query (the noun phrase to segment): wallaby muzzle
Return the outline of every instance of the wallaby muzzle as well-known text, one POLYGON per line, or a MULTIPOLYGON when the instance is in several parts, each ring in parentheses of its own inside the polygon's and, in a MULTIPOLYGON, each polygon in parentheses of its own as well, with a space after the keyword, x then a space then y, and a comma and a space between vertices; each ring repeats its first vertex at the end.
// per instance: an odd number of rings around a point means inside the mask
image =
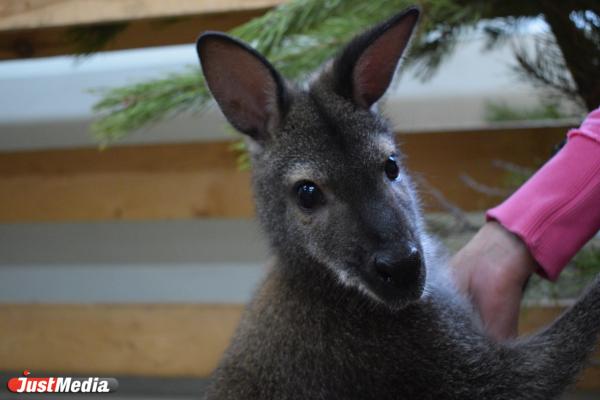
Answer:
POLYGON ((423 293, 426 275, 426 271, 421 251, 414 243, 408 242, 405 246, 397 245, 389 249, 376 252, 371 258, 366 268, 364 278, 367 285, 372 292, 383 301, 392 305, 410 302, 419 299, 423 293))

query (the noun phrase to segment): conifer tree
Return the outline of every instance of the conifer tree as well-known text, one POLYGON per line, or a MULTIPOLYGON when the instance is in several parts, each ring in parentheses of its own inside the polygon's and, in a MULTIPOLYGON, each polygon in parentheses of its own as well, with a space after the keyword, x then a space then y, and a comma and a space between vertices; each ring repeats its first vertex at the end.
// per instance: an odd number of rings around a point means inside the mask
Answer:
MULTIPOLYGON (((477 29, 486 35, 486 48, 492 49, 506 41, 533 19, 544 19, 549 29, 537 36, 533 48, 514 47, 515 67, 524 78, 545 89, 551 94, 572 100, 585 109, 592 110, 600 105, 600 0, 379 0, 375 1, 353 0, 291 0, 232 30, 231 34, 253 45, 270 60, 288 78, 300 78, 334 55, 340 45, 365 28, 387 18, 402 9, 415 3, 422 5, 424 17, 405 63, 411 65, 422 79, 430 78, 455 48, 459 40, 477 29)), ((210 97, 198 67, 194 66, 185 72, 138 84, 108 90, 94 108, 99 116, 93 127, 95 134, 103 144, 109 143, 147 125, 188 110, 200 110, 208 104, 210 97)))

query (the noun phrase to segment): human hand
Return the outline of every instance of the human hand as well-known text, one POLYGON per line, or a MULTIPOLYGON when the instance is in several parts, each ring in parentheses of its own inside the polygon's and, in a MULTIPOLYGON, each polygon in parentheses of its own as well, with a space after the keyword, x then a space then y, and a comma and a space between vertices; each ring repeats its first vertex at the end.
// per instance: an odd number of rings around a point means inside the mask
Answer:
POLYGON ((508 339, 517 335, 518 320, 520 306, 526 281, 536 269, 537 265, 522 240, 508 231, 497 222, 489 221, 477 233, 452 259, 453 274, 460 290, 465 294, 469 295, 474 305, 479 312, 487 332, 494 338, 498 340, 508 339))

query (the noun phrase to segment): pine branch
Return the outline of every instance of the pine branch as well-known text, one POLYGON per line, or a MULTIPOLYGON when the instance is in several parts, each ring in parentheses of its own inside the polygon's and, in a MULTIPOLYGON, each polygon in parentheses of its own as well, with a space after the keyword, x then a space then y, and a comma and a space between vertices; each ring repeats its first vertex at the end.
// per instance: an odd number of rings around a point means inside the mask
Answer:
POLYGON ((518 65, 513 68, 525 81, 531 82, 536 86, 547 91, 549 95, 557 99, 563 98, 567 98, 580 108, 584 109, 585 105, 567 69, 562 56, 552 36, 544 34, 535 38, 533 49, 531 51, 522 46, 514 48, 515 59, 518 65))
POLYGON ((103 49, 117 36, 125 30, 128 26, 128 24, 124 22, 117 22, 113 23, 90 26, 80 26, 69 28, 66 33, 66 39, 74 44, 76 54, 80 56, 87 56, 103 49))
MULTIPOLYGON (((358 32, 413 3, 409 0, 388 0, 376 2, 366 2, 362 0, 338 0, 332 1, 312 0, 292 0, 231 31, 232 35, 250 43, 268 58, 286 77, 294 79, 309 73, 337 52, 340 46, 358 32)), ((95 137, 104 145, 114 142, 131 132, 190 109, 201 110, 207 105, 210 97, 203 78, 196 67, 188 71, 160 79, 131 86, 113 89, 103 92, 103 99, 95 105, 94 110, 101 116, 92 126, 95 137)))
MULTIPOLYGON (((415 0, 292 0, 228 32, 249 43, 266 56, 288 79, 299 79, 311 72, 324 61, 332 57, 344 43, 357 33, 415 3, 415 0)), ((405 62, 422 79, 428 79, 452 52, 461 38, 478 28, 487 34, 487 50, 507 40, 523 23, 544 13, 537 2, 523 2, 519 0, 416 0, 423 8, 424 18, 405 62)), ((93 132, 101 143, 106 145, 148 125, 189 110, 202 111, 209 102, 210 96, 199 70, 195 67, 185 72, 156 80, 103 92, 103 98, 94 108, 100 117, 93 125, 93 132)), ((573 98, 582 96, 581 85, 573 86, 570 74, 565 67, 564 49, 538 43, 534 56, 519 48, 514 52, 522 75, 531 81, 573 98)), ((589 9, 597 0, 566 0, 560 5, 568 10, 589 10, 578 13, 581 23, 587 24, 587 28, 580 28, 581 37, 593 44, 600 35, 598 12, 589 9)), ((579 75, 595 78, 600 51, 600 46, 589 45, 581 58, 589 61, 585 71, 579 75)), ((600 95, 600 86, 595 84, 584 87, 589 98, 600 95)), ((570 72, 579 72, 571 63, 570 72)), ((588 78, 585 82, 598 82, 588 78)))
POLYGON ((119 88, 103 91, 103 99, 94 105, 94 111, 101 116, 92 126, 92 132, 101 145, 105 146, 122 138, 131 132, 149 124, 165 119, 194 108, 199 109, 205 105, 209 99, 208 90, 197 71, 190 71, 156 80, 119 88))

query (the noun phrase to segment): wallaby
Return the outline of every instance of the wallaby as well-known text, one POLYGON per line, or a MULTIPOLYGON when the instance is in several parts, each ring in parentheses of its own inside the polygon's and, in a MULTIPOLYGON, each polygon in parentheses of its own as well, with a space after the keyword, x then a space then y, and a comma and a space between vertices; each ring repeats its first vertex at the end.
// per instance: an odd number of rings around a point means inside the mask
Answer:
POLYGON ((389 85, 420 16, 419 8, 410 8, 353 39, 333 61, 326 63, 304 88, 285 81, 270 63, 249 46, 222 33, 206 32, 198 39, 197 48, 207 85, 229 122, 249 139, 257 215, 268 238, 275 261, 246 310, 230 346, 214 374, 207 395, 207 399, 303 399, 494 399, 552 399, 560 396, 576 378, 594 346, 600 326, 600 281, 596 280, 577 303, 541 333, 501 344, 487 336, 470 302, 458 292, 450 276, 446 258, 425 230, 415 189, 402 164, 402 154, 395 144, 393 132, 374 107, 389 85))

